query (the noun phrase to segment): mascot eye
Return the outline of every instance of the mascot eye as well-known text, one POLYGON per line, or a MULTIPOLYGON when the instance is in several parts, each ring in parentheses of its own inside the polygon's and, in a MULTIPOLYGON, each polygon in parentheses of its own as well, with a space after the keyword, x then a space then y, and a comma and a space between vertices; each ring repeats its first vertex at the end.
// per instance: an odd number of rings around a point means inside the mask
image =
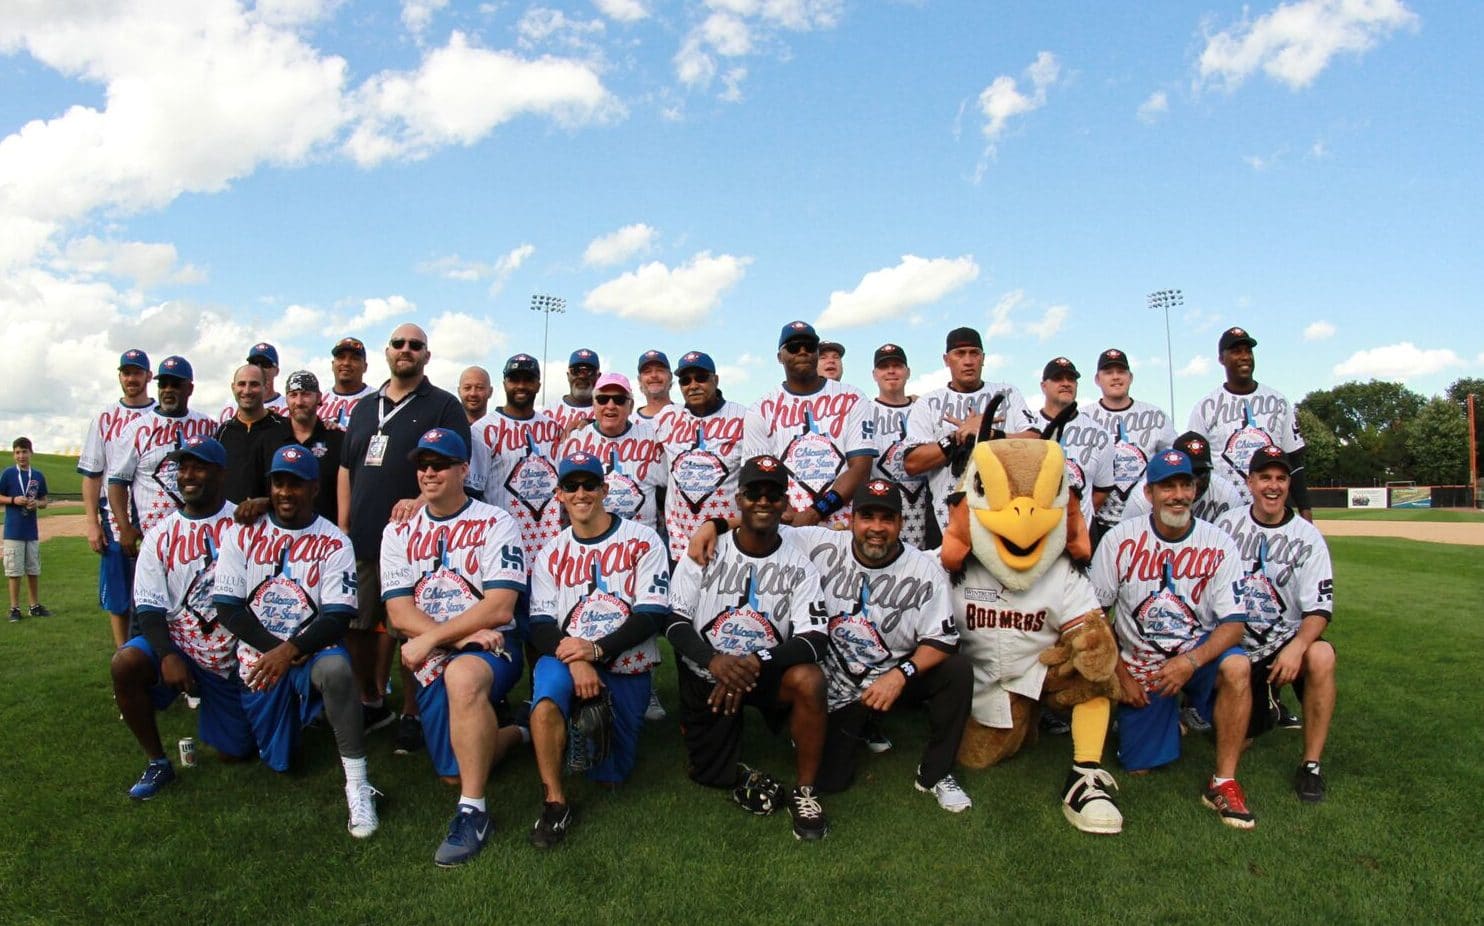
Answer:
POLYGON ((976 494, 983 496, 985 492, 981 477, 977 471, 974 473, 974 487, 976 494))

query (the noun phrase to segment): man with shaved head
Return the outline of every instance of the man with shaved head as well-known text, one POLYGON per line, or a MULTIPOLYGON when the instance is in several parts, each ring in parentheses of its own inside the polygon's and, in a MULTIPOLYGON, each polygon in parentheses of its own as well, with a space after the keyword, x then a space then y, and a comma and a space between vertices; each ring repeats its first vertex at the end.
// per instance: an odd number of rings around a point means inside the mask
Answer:
POLYGON ((249 362, 235 369, 230 386, 236 403, 236 412, 220 426, 215 436, 226 450, 227 460, 223 491, 226 498, 236 504, 258 499, 255 515, 267 509, 268 475, 273 455, 278 448, 294 442, 291 426, 285 418, 265 405, 268 378, 262 367, 249 362))
MULTIPOLYGON (((382 604, 379 565, 382 534, 396 501, 419 496, 415 466, 408 457, 423 433, 436 426, 453 430, 468 444, 470 430, 464 407, 456 396, 431 384, 424 371, 432 353, 424 329, 406 322, 392 331, 384 351, 390 375, 377 391, 358 402, 349 419, 339 470, 339 526, 351 537, 357 562, 358 614, 345 638, 365 708, 367 731, 391 723, 392 715, 382 702, 390 647, 378 651, 377 627, 385 623, 385 609, 382 604)), ((415 699, 404 698, 404 719, 398 731, 398 744, 415 750, 423 743, 415 699)), ((411 689, 404 678, 404 693, 411 689)))
MULTIPOLYGON (((491 379, 487 370, 478 366, 470 366, 461 373, 458 384, 458 395, 471 431, 476 423, 486 416, 490 399, 493 393, 491 379)), ((476 498, 484 500, 490 465, 489 455, 478 441, 470 444, 470 452, 464 490, 476 498)))

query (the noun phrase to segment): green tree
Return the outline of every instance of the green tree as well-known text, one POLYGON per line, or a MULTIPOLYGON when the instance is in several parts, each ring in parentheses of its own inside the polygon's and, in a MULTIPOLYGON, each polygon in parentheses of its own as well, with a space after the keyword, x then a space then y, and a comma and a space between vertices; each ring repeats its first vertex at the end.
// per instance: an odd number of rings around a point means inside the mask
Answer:
POLYGON ((1310 486, 1336 485, 1339 481, 1336 468, 1340 449, 1338 442, 1329 427, 1307 408, 1300 405, 1298 412, 1299 425, 1306 444, 1304 455, 1306 480, 1310 486))
POLYGON ((1426 404, 1409 425, 1407 437, 1407 448, 1412 458, 1412 478, 1424 485, 1457 485, 1466 483, 1468 474, 1467 455, 1467 429, 1465 417, 1455 402, 1441 398, 1435 398, 1426 404))
POLYGON ((1391 480, 1411 478, 1407 445, 1408 424, 1421 410, 1427 400, 1399 383, 1373 380, 1368 382, 1347 382, 1328 390, 1312 391, 1299 403, 1329 428, 1338 444, 1334 478, 1343 483, 1353 485, 1371 485, 1391 480))

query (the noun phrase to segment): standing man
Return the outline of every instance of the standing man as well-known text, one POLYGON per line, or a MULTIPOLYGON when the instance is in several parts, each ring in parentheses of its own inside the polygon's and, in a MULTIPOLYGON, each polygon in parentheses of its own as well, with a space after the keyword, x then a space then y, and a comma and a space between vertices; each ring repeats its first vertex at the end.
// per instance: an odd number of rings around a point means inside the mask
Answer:
POLYGON ((148 394, 151 371, 148 357, 143 350, 129 349, 119 357, 118 379, 122 395, 118 402, 99 412, 92 420, 85 435, 76 470, 81 474, 87 536, 91 548, 99 555, 99 604, 109 614, 115 647, 122 646, 128 636, 129 611, 132 601, 133 561, 125 557, 119 544, 119 529, 116 517, 109 505, 105 480, 111 456, 118 452, 118 441, 125 427, 155 404, 148 394))
POLYGON ((594 387, 600 372, 600 359, 595 350, 580 348, 570 354, 567 375, 570 390, 550 408, 545 411, 561 425, 564 436, 592 419, 593 415, 592 403, 594 387))
POLYGON ((639 387, 645 402, 643 406, 635 409, 636 416, 659 426, 658 416, 668 411, 673 412, 676 408, 670 393, 673 382, 673 376, 670 363, 666 354, 658 350, 648 350, 640 356, 637 370, 639 387))
POLYGON ((232 525, 234 506, 223 497, 226 451, 214 438, 193 437, 171 452, 183 505, 151 531, 140 551, 135 592, 140 633, 115 650, 110 666, 115 700, 125 722, 147 756, 147 768, 127 793, 136 801, 150 800, 176 779, 175 771, 161 741, 155 712, 166 709, 180 692, 199 697, 197 732, 201 742, 217 750, 228 762, 252 759, 256 746, 241 699, 246 690, 236 671, 236 636, 218 621, 212 601, 219 550, 232 525))
POLYGON ((328 425, 344 431, 348 426, 351 412, 360 399, 375 392, 375 387, 365 384, 364 377, 368 368, 366 348, 360 339, 353 337, 344 337, 332 349, 332 370, 334 381, 331 391, 324 394, 318 415, 328 425))
POLYGON ((737 514, 735 497, 742 450, 745 406, 725 399, 720 390, 715 364, 710 356, 697 350, 682 355, 677 373, 685 405, 666 422, 667 428, 657 434, 664 451, 668 483, 665 499, 665 521, 671 562, 679 562, 697 528, 710 518, 730 518, 737 514))
POLYGON ((612 753, 587 770, 589 779, 612 786, 623 783, 633 771, 644 713, 651 693, 651 671, 661 658, 654 637, 658 625, 667 618, 668 564, 663 542, 653 530, 633 520, 618 518, 604 509, 604 496, 608 490, 603 468, 595 457, 579 451, 561 459, 558 496, 571 525, 543 549, 531 571, 531 642, 541 655, 533 670, 531 734, 543 791, 543 810, 529 836, 532 845, 546 850, 562 842, 573 819, 561 781, 571 712, 577 701, 605 697, 612 713, 612 753))
POLYGON ((473 366, 463 370, 459 380, 458 393, 471 433, 470 455, 467 461, 468 467, 466 489, 475 498, 484 499, 489 472, 490 461, 479 443, 471 441, 474 425, 487 415, 492 389, 489 373, 483 367, 473 366))
POLYGON ((741 763, 742 708, 753 705, 775 731, 787 722, 795 750, 796 785, 787 797, 794 836, 801 840, 819 840, 828 834, 828 821, 816 792, 828 727, 825 677, 820 665, 828 651, 828 608, 822 593, 819 573, 803 550, 781 538, 778 528, 787 505, 789 480, 782 460, 768 455, 747 459, 739 477, 740 525, 717 542, 715 557, 704 568, 688 557, 678 562, 670 597, 671 617, 665 633, 680 658, 680 712, 691 780, 708 787, 731 788, 733 800, 753 814, 768 815, 784 800, 783 786, 772 777, 741 763))
POLYGON ((1228 512, 1216 523, 1234 539, 1244 565, 1243 596, 1247 617, 1244 645, 1252 662, 1252 704, 1248 735, 1252 738, 1272 728, 1276 717, 1276 690, 1292 683, 1304 708, 1303 758, 1293 780, 1299 800, 1316 804, 1324 799, 1325 783, 1319 766, 1336 702, 1335 651, 1323 637, 1333 613, 1333 571, 1326 543, 1317 528, 1286 506, 1291 480, 1291 462, 1281 449, 1270 445, 1256 450, 1247 467, 1251 506, 1228 512))
POLYGON ((121 551, 128 560, 136 556, 142 534, 180 507, 182 503, 176 484, 177 463, 169 456, 192 437, 211 437, 219 425, 210 415, 189 409, 189 401, 193 393, 193 369, 185 358, 173 355, 161 361, 155 374, 158 396, 157 404, 126 425, 117 442, 118 454, 110 454, 108 462, 109 506, 118 525, 121 551))
POLYGON ((37 510, 48 506, 48 494, 46 480, 43 474, 31 467, 32 443, 28 437, 19 437, 12 441, 14 464, 0 474, 0 496, 4 496, 4 562, 10 601, 9 620, 13 623, 20 621, 19 594, 21 576, 25 576, 30 605, 29 614, 34 617, 50 616, 51 612, 39 603, 39 534, 37 510))
POLYGON ((1276 446, 1287 454, 1292 468, 1290 499, 1302 518, 1312 521, 1304 469, 1304 442, 1299 429, 1297 410, 1282 394, 1270 387, 1261 385, 1254 379, 1255 361, 1253 349, 1258 342, 1241 327, 1233 327, 1223 333, 1218 344, 1218 358, 1225 370, 1226 381, 1202 398, 1191 411, 1188 429, 1202 433, 1213 446, 1214 477, 1230 482, 1245 502, 1250 501, 1245 466, 1255 452, 1265 446, 1276 446))
POLYGON ((593 398, 596 417, 591 423, 578 428, 562 444, 557 457, 564 459, 573 453, 586 453, 603 462, 607 487, 604 499, 605 509, 619 517, 636 520, 653 530, 657 528, 657 513, 663 509, 662 496, 666 481, 662 452, 650 422, 642 419, 630 420, 633 401, 630 383, 622 374, 608 373, 599 378, 593 398))
POLYGON ((1133 399, 1129 393, 1133 378, 1126 353, 1110 347, 1098 357, 1096 381, 1101 391, 1101 399, 1082 405, 1080 412, 1098 425, 1098 430, 1068 430, 1068 449, 1081 460, 1083 451, 1092 452, 1095 444, 1111 446, 1113 478, 1110 490, 1095 512, 1095 520, 1089 523, 1095 545, 1108 528, 1122 520, 1125 506, 1143 493, 1141 481, 1148 461, 1159 451, 1173 446, 1174 434, 1169 415, 1156 405, 1133 399))
POLYGON ((334 734, 346 777, 347 829, 354 838, 368 838, 379 826, 374 800, 381 794, 368 782, 363 718, 349 659, 340 643, 356 610, 356 566, 350 538, 314 511, 313 500, 319 481, 318 462, 305 447, 290 444, 275 452, 270 468, 270 513, 251 524, 238 525, 227 534, 219 557, 212 600, 220 623, 236 634, 238 673, 247 689, 241 699, 263 762, 275 771, 286 772, 298 746, 300 731, 324 710, 334 734))
MULTIPOLYGON (((918 548, 936 546, 937 542, 928 543, 929 499, 926 475, 908 473, 905 465, 910 446, 907 434, 907 420, 913 401, 904 391, 911 374, 904 351, 899 345, 888 343, 876 349, 873 359, 873 377, 878 389, 878 395, 868 408, 870 419, 868 423, 870 438, 877 450, 872 469, 872 477, 894 483, 901 490, 903 506, 902 540, 918 548)), ((933 531, 937 537, 937 526, 934 522, 933 531)))
POLYGON ((292 443, 292 429, 287 419, 264 405, 264 371, 251 363, 238 367, 233 376, 232 390, 237 402, 237 412, 218 428, 215 437, 227 450, 227 472, 224 490, 227 498, 235 503, 267 498, 268 471, 274 453, 279 447, 292 443))
POLYGON ((911 446, 904 465, 907 474, 927 476, 935 521, 940 533, 947 525, 947 495, 955 491, 980 427, 981 414, 995 395, 1004 395, 1005 401, 997 410, 994 427, 1010 435, 1032 428, 1033 422, 1020 392, 1013 385, 985 382, 982 378, 984 359, 983 341, 977 329, 962 327, 947 333, 943 361, 950 374, 949 383, 924 395, 914 403, 908 417, 908 441, 911 446))
POLYGON ((787 469, 789 482, 790 523, 800 525, 819 523, 848 524, 848 504, 856 487, 868 477, 876 451, 867 438, 867 400, 861 391, 818 374, 819 338, 812 327, 801 320, 784 325, 779 336, 778 360, 786 374, 780 387, 764 395, 750 407, 745 421, 743 458, 770 455, 779 458, 787 469))
MULTIPOLYGON (((431 354, 426 333, 416 324, 404 323, 392 331, 385 352, 390 376, 375 394, 358 403, 352 412, 340 462, 338 523, 354 544, 357 574, 358 610, 345 637, 366 712, 365 726, 372 731, 391 722, 391 713, 382 700, 390 669, 392 642, 390 636, 375 633, 386 617, 379 574, 380 542, 395 502, 419 495, 414 463, 408 457, 422 435, 434 426, 451 429, 467 442, 470 429, 459 398, 433 385, 424 373, 431 354)), ((397 748, 406 752, 420 747, 423 740, 411 674, 403 671, 403 715, 397 731, 397 748)))
MULTIPOLYGON (((279 370, 278 352, 274 346, 264 341, 250 347, 246 360, 248 364, 258 367, 262 371, 263 387, 261 401, 267 409, 285 417, 287 412, 285 397, 276 391, 275 383, 279 370)), ((239 407, 238 403, 234 402, 223 409, 217 419, 224 424, 237 414, 239 407)))
POLYGON ((1224 825, 1251 830, 1256 824, 1236 775, 1251 712, 1250 663, 1241 645, 1246 612, 1237 597, 1240 578, 1239 555, 1230 538, 1215 525, 1191 517, 1195 481, 1188 456, 1173 449, 1159 452, 1148 466, 1146 491, 1154 513, 1148 521, 1128 520, 1111 529, 1094 555, 1090 576, 1102 608, 1116 605, 1115 631, 1122 647, 1117 671, 1123 702, 1118 709, 1119 759, 1135 775, 1174 762, 1180 755, 1179 696, 1184 691, 1204 716, 1213 716, 1216 739, 1215 773, 1202 792, 1202 803, 1217 812, 1224 825))
POLYGON ((540 389, 540 370, 538 360, 523 352, 507 359, 502 373, 505 402, 472 426, 474 441, 491 455, 486 500, 516 516, 528 569, 544 545, 560 533, 560 503, 556 500, 557 470, 553 455, 562 433, 560 424, 546 412, 537 410, 534 404, 540 389))
POLYGON ((317 513, 333 523, 338 522, 339 504, 339 484, 338 473, 341 462, 344 432, 326 425, 318 415, 318 410, 322 405, 322 397, 317 377, 306 369, 290 373, 286 381, 285 393, 293 442, 306 447, 317 459, 322 477, 315 505, 317 513))
POLYGON ((413 456, 424 506, 407 522, 387 524, 380 552, 383 595, 391 625, 406 638, 400 651, 404 665, 414 673, 424 738, 437 775, 461 785, 460 798, 446 838, 435 854, 435 865, 451 868, 471 860, 480 852, 491 824, 484 795, 490 770, 522 736, 515 726, 500 727, 496 711, 521 674, 521 650, 511 634, 515 607, 527 584, 527 565, 511 515, 467 496, 464 490, 467 449, 457 434, 437 427, 422 435, 413 456))
MULTIPOLYGON (((1210 445, 1200 433, 1186 431, 1174 440, 1173 448, 1184 453, 1190 458, 1195 478, 1195 499, 1190 509, 1195 518, 1216 523, 1230 510, 1244 508, 1245 504, 1226 481, 1211 479, 1212 467, 1210 445)), ((1151 513, 1150 503, 1144 490, 1145 483, 1142 477, 1130 494, 1121 519, 1147 518, 1151 513)))
POLYGON ((819 353, 818 370, 820 375, 828 379, 838 382, 842 380, 843 372, 843 357, 845 353, 844 346, 838 342, 828 341, 821 341, 819 345, 819 353))
POLYGON ((1101 426, 1075 408, 1080 375, 1072 361, 1065 357, 1056 357, 1045 365, 1041 382, 1043 405, 1038 415, 1037 424, 1043 430, 1070 408, 1073 417, 1063 426, 1060 442, 1066 454, 1066 466, 1071 488, 1079 503, 1084 525, 1091 526, 1094 515, 1109 493, 1113 484, 1112 446, 1101 426))

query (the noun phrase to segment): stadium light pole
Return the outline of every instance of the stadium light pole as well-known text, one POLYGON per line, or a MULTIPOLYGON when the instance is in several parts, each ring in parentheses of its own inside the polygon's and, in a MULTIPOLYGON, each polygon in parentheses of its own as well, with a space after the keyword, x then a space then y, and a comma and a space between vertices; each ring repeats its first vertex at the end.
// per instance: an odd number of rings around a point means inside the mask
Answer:
POLYGON ((1164 311, 1167 345, 1167 359, 1171 421, 1175 421, 1176 415, 1173 374, 1173 355, 1170 322, 1170 309, 1183 306, 1183 292, 1178 289, 1164 289, 1147 294, 1149 308, 1164 311))
POLYGON ((561 314, 565 312, 566 302, 564 298, 547 294, 534 294, 531 298, 531 311, 543 313, 543 332, 542 381, 541 403, 544 408, 546 404, 547 366, 547 356, 549 332, 549 321, 551 314, 561 314))

